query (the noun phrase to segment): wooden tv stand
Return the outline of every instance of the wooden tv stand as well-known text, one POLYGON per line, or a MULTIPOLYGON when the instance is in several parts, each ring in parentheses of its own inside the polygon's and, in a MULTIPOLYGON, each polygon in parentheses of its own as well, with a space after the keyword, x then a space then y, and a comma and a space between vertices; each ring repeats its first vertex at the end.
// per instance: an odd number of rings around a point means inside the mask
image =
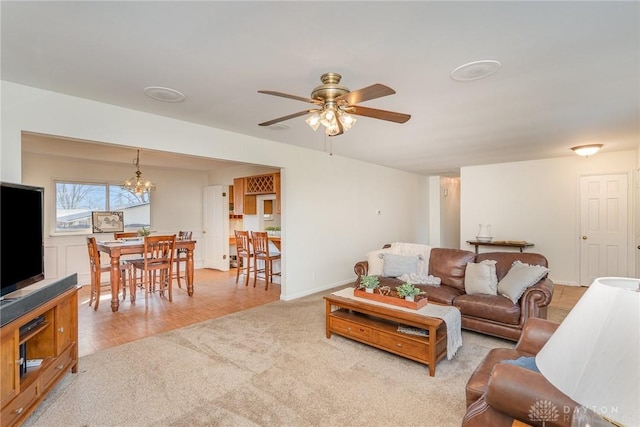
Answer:
POLYGON ((0 423, 2 427, 22 424, 40 403, 69 370, 76 374, 78 367, 78 306, 76 276, 74 275, 58 284, 34 291, 34 295, 25 296, 25 301, 16 300, 3 306, 3 323, 0 329, 1 340, 0 349, 0 423), (15 318, 6 318, 15 310, 14 304, 26 306, 38 305, 15 318), (24 327, 36 318, 41 322, 26 332, 24 327), (29 365, 23 364, 24 359, 31 361, 29 365))
POLYGON ((441 319, 419 315, 409 312, 385 307, 335 295, 330 295, 323 297, 326 301, 326 337, 330 338, 332 333, 340 335, 401 356, 424 364, 429 365, 429 375, 434 377, 436 363, 447 355, 447 332, 445 322, 441 319), (430 331, 428 337, 407 334, 397 331, 398 325, 412 326, 430 331))

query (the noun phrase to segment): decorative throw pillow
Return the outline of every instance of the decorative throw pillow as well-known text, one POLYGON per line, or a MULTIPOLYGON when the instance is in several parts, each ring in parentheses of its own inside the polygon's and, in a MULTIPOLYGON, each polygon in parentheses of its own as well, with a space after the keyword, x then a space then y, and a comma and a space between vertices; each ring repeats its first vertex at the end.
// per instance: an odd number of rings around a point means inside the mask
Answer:
POLYGON ((535 361, 535 357, 522 356, 517 359, 511 360, 503 360, 502 363, 510 364, 521 367, 536 372, 540 372, 535 361))
POLYGON ((538 265, 530 265, 516 260, 507 274, 498 282, 498 294, 508 297, 515 305, 527 288, 535 284, 550 272, 548 268, 538 265))
POLYGON ((368 275, 372 275, 378 276, 382 275, 383 271, 383 254, 389 250, 387 249, 381 249, 377 250, 371 251, 366 254, 368 265, 368 275))
POLYGON ((464 280, 465 292, 470 295, 475 294, 482 294, 497 295, 497 289, 498 283, 496 271, 496 265, 497 261, 493 260, 485 260, 478 263, 467 263, 464 280))
POLYGON ((419 256, 405 256, 389 253, 384 253, 383 271, 382 276, 387 277, 397 277, 406 274, 418 274, 418 268, 419 256))

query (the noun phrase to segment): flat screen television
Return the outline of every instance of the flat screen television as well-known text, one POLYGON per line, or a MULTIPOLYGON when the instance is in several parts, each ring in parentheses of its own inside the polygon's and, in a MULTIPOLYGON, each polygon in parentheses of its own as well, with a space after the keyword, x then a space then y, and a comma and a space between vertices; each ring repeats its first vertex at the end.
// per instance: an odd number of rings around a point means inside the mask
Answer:
POLYGON ((44 188, 10 183, 0 182, 0 283, 1 287, 0 296, 4 295, 44 279, 44 188))

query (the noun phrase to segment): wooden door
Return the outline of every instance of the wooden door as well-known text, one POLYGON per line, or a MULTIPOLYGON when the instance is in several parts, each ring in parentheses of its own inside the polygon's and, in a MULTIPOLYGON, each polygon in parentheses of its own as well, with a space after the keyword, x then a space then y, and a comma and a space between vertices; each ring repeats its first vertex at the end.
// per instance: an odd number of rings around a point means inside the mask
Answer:
POLYGON ((596 175, 580 177, 580 265, 580 285, 590 285, 595 278, 610 276, 628 276, 630 272, 629 251, 630 228, 628 218, 628 174, 613 174, 609 175, 596 175))
POLYGON ((229 271, 229 231, 228 186, 219 186, 209 186, 204 188, 203 218, 204 230, 204 264, 205 268, 217 269, 223 271, 229 271))

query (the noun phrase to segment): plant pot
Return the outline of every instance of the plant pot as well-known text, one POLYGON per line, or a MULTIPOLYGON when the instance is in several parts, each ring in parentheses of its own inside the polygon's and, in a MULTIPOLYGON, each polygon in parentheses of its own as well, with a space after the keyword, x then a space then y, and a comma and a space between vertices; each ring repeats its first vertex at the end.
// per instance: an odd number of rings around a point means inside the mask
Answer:
POLYGON ((409 296, 405 296, 405 300, 407 301, 414 302, 415 298, 415 296, 411 295, 412 296, 407 295, 409 296))
POLYGON ((374 293, 374 288, 365 288, 365 292, 368 293, 374 293))

